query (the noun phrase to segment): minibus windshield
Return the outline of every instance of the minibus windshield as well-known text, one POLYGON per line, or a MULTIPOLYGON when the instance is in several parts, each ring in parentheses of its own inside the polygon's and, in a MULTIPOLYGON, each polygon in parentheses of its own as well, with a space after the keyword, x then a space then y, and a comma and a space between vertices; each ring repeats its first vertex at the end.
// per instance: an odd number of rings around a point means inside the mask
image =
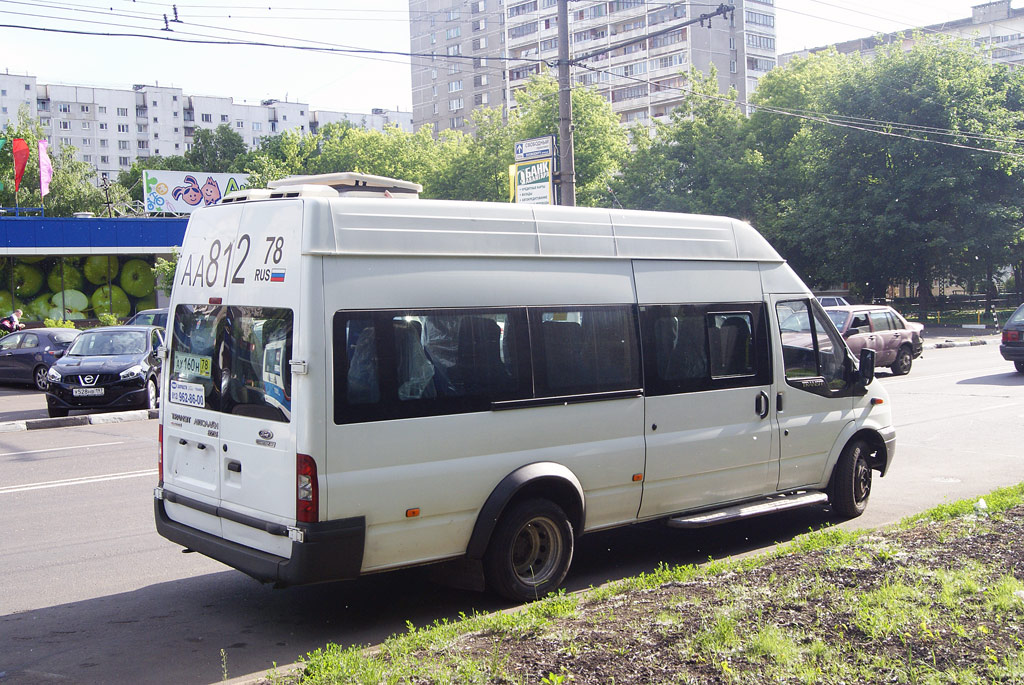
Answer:
POLYGON ((243 415, 285 422, 291 419, 291 387, 290 368, 293 314, 291 310, 278 308, 207 305, 177 305, 172 334, 170 375, 171 383, 170 402, 203 408, 224 413, 243 415))

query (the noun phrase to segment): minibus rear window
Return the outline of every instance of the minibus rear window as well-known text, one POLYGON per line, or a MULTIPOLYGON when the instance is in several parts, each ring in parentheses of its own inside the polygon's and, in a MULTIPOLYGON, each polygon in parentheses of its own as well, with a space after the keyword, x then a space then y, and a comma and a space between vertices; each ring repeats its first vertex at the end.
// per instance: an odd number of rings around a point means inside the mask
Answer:
POLYGON ((292 349, 293 314, 291 310, 279 308, 208 305, 178 305, 175 311, 170 360, 170 402, 222 412, 284 422, 290 421, 291 412, 291 387, 290 364, 292 349))

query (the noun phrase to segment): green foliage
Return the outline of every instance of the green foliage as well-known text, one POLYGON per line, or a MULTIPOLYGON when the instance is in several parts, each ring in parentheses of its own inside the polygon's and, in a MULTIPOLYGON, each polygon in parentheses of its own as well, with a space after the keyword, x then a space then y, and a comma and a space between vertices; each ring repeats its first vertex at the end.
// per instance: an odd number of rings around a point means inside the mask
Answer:
POLYGON ((97 317, 100 326, 111 326, 118 325, 119 321, 117 316, 113 314, 107 313, 98 313, 97 317))
POLYGON ((153 269, 153 273, 159 290, 169 297, 171 294, 174 282, 174 277, 179 255, 179 250, 175 247, 172 251, 172 255, 170 259, 166 259, 162 257, 157 257, 153 269))
POLYGON ((67 328, 72 329, 76 327, 74 321, 67 319, 55 319, 47 317, 43 322, 43 326, 49 328, 67 328))
POLYGON ((247 147, 242 136, 235 132, 228 124, 224 123, 214 129, 204 128, 196 128, 194 133, 192 149, 187 152, 184 157, 193 170, 208 172, 228 172, 233 170, 232 166, 235 160, 246 153, 247 147))

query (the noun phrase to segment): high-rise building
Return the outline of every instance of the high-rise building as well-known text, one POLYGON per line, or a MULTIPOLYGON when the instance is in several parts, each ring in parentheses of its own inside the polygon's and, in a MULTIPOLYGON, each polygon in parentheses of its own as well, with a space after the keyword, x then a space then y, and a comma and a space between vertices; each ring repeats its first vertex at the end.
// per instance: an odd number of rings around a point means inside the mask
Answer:
MULTIPOLYGON (((707 74, 714 65, 722 93, 734 87, 743 102, 756 88, 759 77, 776 65, 774 0, 734 0, 735 12, 704 22, 661 32, 715 8, 705 1, 667 3, 648 0, 607 0, 600 2, 575 2, 570 5, 569 20, 570 57, 576 59, 611 46, 616 49, 583 60, 572 68, 573 85, 598 87, 625 124, 663 118, 682 102, 686 73, 692 66, 707 74)), ((468 5, 457 0, 410 0, 411 52, 420 56, 412 59, 413 99, 413 126, 432 124, 436 130, 467 127, 468 112, 479 105, 515 107, 515 93, 533 75, 555 67, 557 56, 557 0, 515 0, 505 5, 496 0, 477 0, 468 5), (496 90, 500 81, 504 91, 499 102, 496 90)))
POLYGON ((51 147, 56 151, 62 146, 74 146, 77 158, 97 168, 97 181, 107 178, 113 180, 137 160, 148 157, 184 155, 193 146, 196 130, 226 124, 239 134, 250 149, 258 147, 262 138, 286 131, 316 132, 320 126, 333 122, 347 121, 357 126, 380 129, 389 124, 412 132, 412 113, 380 109, 366 114, 310 110, 307 104, 268 99, 257 105, 237 104, 232 98, 185 95, 182 89, 155 85, 136 85, 130 90, 99 88, 85 86, 39 84, 35 76, 0 74, 0 131, 11 121, 16 121, 19 109, 25 105, 31 118, 38 118, 51 147))
MULTIPOLYGON (((976 47, 989 50, 988 55, 993 63, 1007 64, 1013 67, 1024 65, 1024 9, 1011 8, 1011 0, 997 0, 973 6, 971 16, 951 21, 919 27, 916 31, 920 36, 950 36, 972 41, 976 47)), ((780 56, 779 62, 782 66, 795 57, 802 57, 834 47, 841 54, 858 53, 867 58, 873 57, 879 47, 899 41, 905 50, 909 50, 915 42, 915 30, 907 29, 906 31, 874 35, 824 46, 787 53, 780 56)))

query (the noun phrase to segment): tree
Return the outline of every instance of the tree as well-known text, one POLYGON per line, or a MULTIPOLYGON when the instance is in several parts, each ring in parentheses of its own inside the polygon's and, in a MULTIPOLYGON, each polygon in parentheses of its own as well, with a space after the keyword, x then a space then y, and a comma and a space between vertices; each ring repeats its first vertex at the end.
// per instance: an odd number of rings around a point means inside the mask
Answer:
POLYGON ((127 191, 132 201, 143 202, 145 191, 142 184, 143 170, 200 171, 183 156, 170 156, 166 157, 154 156, 136 160, 129 169, 119 173, 116 183, 127 191))
MULTIPOLYGON (((619 117, 608 102, 595 88, 573 88, 571 100, 574 131, 574 162, 576 177, 577 205, 592 206, 607 203, 608 185, 628 152, 628 132, 619 124, 619 117)), ((539 75, 531 78, 524 88, 515 93, 517 108, 512 114, 509 124, 515 134, 515 140, 552 135, 558 135, 558 83, 551 75, 539 75)))
POLYGON ((185 158, 194 170, 208 173, 215 172, 229 172, 235 159, 247 153, 247 147, 242 136, 237 133, 227 124, 220 124, 216 129, 200 128, 195 129, 193 147, 185 154, 185 158))
MULTIPOLYGON (((38 148, 38 141, 46 137, 39 122, 30 118, 27 107, 23 105, 19 109, 16 123, 10 121, 0 135, 8 141, 0 152, 0 181, 3 185, 0 195, 0 206, 15 207, 14 168, 12 153, 12 141, 16 138, 24 139, 30 151, 30 157, 24 172, 16 204, 25 207, 43 206, 48 216, 70 216, 76 212, 90 211, 100 215, 106 215, 106 197, 95 185, 96 170, 90 164, 75 160, 75 148, 68 146, 53 147, 48 152, 54 171, 49 188, 49 193, 44 197, 40 194, 38 148)), ((117 186, 111 188, 111 203, 123 205, 128 195, 117 186)))

